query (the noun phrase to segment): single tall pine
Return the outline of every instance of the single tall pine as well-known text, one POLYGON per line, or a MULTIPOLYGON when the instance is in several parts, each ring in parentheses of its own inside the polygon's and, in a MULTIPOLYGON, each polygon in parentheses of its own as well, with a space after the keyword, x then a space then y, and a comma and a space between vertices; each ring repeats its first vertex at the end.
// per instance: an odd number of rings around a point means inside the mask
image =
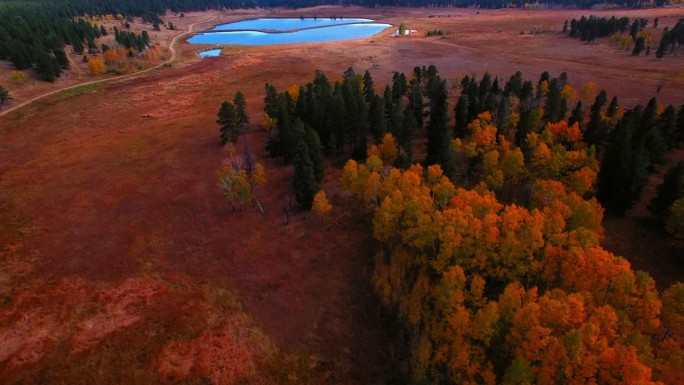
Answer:
POLYGON ((225 101, 221 105, 217 117, 217 123, 219 124, 219 128, 221 145, 224 145, 229 142, 236 142, 239 134, 239 127, 237 123, 237 114, 235 108, 232 103, 225 101))
POLYGON ((295 168, 293 180, 293 186, 297 203, 303 210, 311 210, 313 199, 319 188, 318 184, 316 181, 314 167, 309 154, 309 148, 303 140, 298 143, 294 160, 294 166, 295 168))

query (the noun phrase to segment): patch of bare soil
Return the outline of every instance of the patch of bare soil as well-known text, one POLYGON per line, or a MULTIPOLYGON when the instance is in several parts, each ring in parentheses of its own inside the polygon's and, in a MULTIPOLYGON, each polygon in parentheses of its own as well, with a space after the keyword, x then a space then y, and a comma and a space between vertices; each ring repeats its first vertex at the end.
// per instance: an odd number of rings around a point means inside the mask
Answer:
MULTIPOLYGON (((669 79, 658 97, 667 103, 684 101, 681 56, 660 61, 609 54, 556 33, 520 38, 520 30, 551 21, 560 28, 565 19, 582 16, 580 11, 488 11, 448 9, 376 9, 321 7, 305 10, 281 11, 280 15, 326 15, 363 16, 398 25, 402 20, 421 33, 430 29, 444 29, 452 33, 443 39, 415 35, 409 38, 391 38, 388 30, 370 38, 344 42, 255 47, 227 47, 223 57, 199 60, 194 53, 203 47, 182 44, 182 62, 146 77, 105 86, 90 93, 46 100, 3 117, 0 123, 0 271, 0 329, 12 343, 0 351, 0 378, 14 378, 15 383, 32 383, 56 372, 68 383, 156 383, 161 375, 192 383, 240 377, 231 363, 216 363, 215 356, 235 357, 257 342, 226 342, 247 337, 240 320, 220 306, 221 291, 230 289, 256 324, 276 346, 303 359, 305 369, 322 375, 314 383, 382 383, 386 374, 383 325, 378 324, 369 282, 372 260, 369 224, 345 208, 336 194, 339 169, 328 168, 323 186, 337 207, 326 217, 297 212, 286 225, 286 199, 291 181, 292 168, 270 158, 264 149, 268 134, 260 130, 265 82, 282 89, 309 81, 318 68, 335 81, 351 65, 360 73, 369 69, 377 84, 384 85, 396 70, 410 72, 417 65, 437 64, 442 75, 456 84, 465 73, 489 71, 505 79, 519 69, 530 80, 547 70, 555 77, 565 70, 576 89, 591 79, 627 104, 649 100, 662 73, 669 79), (264 164, 269 183, 257 192, 267 215, 249 207, 234 212, 217 189, 215 174, 227 156, 219 145, 216 115, 220 102, 231 99, 238 90, 245 94, 251 119, 249 142, 257 161, 264 164), (72 300, 32 300, 18 312, 17 298, 34 293, 75 293, 72 300), (206 290, 174 290, 174 276, 183 276, 189 287, 211 287, 206 290), (108 359, 106 374, 99 370, 108 359), (141 346, 136 340, 154 342, 141 346), (427 17, 436 12, 446 17, 427 17)), ((661 15, 662 27, 684 13, 681 9, 637 11, 615 11, 615 15, 661 15)), ((221 15, 226 20, 247 17, 246 12, 221 15)), ((293 377, 295 383, 306 383, 301 372, 293 377)), ((242 137, 235 148, 245 146, 242 137)), ((253 15, 270 14, 265 9, 253 15)))

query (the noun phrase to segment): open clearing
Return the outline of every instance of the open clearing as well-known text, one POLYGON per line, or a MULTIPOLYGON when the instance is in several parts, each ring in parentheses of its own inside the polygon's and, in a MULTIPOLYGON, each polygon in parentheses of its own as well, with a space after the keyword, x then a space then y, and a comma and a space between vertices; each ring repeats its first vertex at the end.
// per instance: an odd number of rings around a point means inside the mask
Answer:
MULTIPOLYGON (((370 71, 376 84, 384 85, 396 70, 410 73, 415 66, 435 64, 442 75, 456 84, 464 74, 489 72, 506 79, 517 70, 527 79, 537 79, 544 70, 555 76, 565 71, 576 90, 591 79, 628 106, 649 101, 662 78, 666 80, 657 98, 664 103, 684 104, 683 57, 633 57, 600 40, 598 44, 585 44, 557 33, 520 35, 550 22, 560 32, 564 20, 590 15, 660 18, 661 29, 684 16, 684 9, 582 11, 441 9, 377 9, 322 7, 313 9, 281 11, 281 15, 366 17, 396 25, 405 22, 419 33, 407 38, 389 38, 390 29, 371 38, 340 42, 259 47, 229 47, 220 58, 200 60, 195 53, 204 47, 181 43, 179 62, 146 76, 114 84, 93 86, 47 98, 0 118, 0 336, 15 335, 18 346, 30 346, 30 336, 53 332, 55 339, 36 345, 41 353, 25 359, 0 348, 0 380, 28 383, 55 373, 76 376, 81 371, 113 371, 98 380, 150 381, 144 376, 120 377, 125 364, 88 360, 74 352, 75 370, 64 366, 58 353, 73 345, 83 317, 52 318, 49 299, 74 287, 85 293, 97 286, 103 299, 132 279, 153 293, 116 313, 121 322, 108 333, 78 346, 94 355, 115 349, 140 349, 134 337, 145 335, 158 346, 182 338, 195 338, 205 330, 160 327, 145 329, 152 320, 160 324, 179 315, 170 310, 155 316, 135 313, 128 307, 150 302, 159 309, 182 306, 167 293, 176 293, 178 298, 198 298, 210 314, 218 306, 215 293, 230 290, 254 322, 277 347, 311 362, 306 367, 328 383, 382 383, 387 357, 369 285, 372 258, 369 225, 340 205, 328 218, 297 212, 285 226, 286 187, 290 182, 291 169, 268 157, 264 148, 267 134, 260 130, 265 82, 282 89, 309 81, 318 68, 334 81, 351 65, 357 72, 370 71), (258 161, 265 165, 269 183, 258 192, 268 212, 265 216, 250 207, 235 213, 217 190, 215 174, 228 154, 220 148, 215 120, 219 104, 240 90, 246 95, 252 126, 249 140, 258 161), (437 28, 451 33, 445 37, 423 37, 425 31, 437 28), (18 301, 24 293, 33 293, 34 301, 18 301), (158 334, 158 330, 181 330, 169 335, 158 334)), ((188 14, 179 28, 216 15, 216 23, 273 14, 269 10, 188 14)), ((342 201, 338 195, 339 162, 328 168, 323 186, 335 205, 342 201)), ((17 102, 75 81, 73 76, 64 83, 38 84, 16 93, 17 102)), ((97 300, 83 294, 85 313, 98 315, 97 300)), ((151 357, 137 357, 144 369, 151 357)), ((206 331, 219 326, 207 322, 206 331)))

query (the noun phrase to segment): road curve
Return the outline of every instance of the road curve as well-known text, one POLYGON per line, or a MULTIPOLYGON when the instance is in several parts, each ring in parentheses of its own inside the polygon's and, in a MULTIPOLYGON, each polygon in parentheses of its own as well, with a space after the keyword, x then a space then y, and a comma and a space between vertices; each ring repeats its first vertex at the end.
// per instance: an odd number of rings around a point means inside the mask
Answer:
POLYGON ((187 31, 173 37, 168 47, 171 52, 171 57, 167 60, 159 64, 149 68, 129 74, 103 79, 91 81, 70 86, 48 92, 35 97, 8 109, 0 112, 0 117, 26 106, 36 101, 49 96, 54 95, 60 92, 84 86, 131 78, 135 77, 142 74, 159 68, 172 62, 176 59, 177 53, 174 46, 177 40, 182 37, 193 32, 193 28, 198 24, 208 23, 216 18, 214 15, 212 18, 190 24, 187 31))

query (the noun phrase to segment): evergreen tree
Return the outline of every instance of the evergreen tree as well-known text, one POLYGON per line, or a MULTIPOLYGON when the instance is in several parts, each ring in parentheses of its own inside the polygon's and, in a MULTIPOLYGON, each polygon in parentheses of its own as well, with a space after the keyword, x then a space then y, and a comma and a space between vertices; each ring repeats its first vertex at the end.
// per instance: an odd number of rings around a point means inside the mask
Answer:
POLYGON ((423 97, 420 83, 417 79, 413 79, 410 83, 408 95, 409 102, 408 107, 412 112, 417 126, 421 128, 423 121, 423 97))
POLYGON ((649 211, 661 221, 665 219, 673 203, 679 199, 684 197, 684 161, 680 161, 676 166, 671 168, 664 177, 663 183, 657 186, 657 191, 656 195, 651 201, 648 206, 649 211))
POLYGON ((44 52, 37 55, 36 65, 35 69, 41 79, 45 81, 52 82, 59 76, 61 72, 60 67, 56 60, 54 56, 44 52))
POLYGON ((668 149, 672 148, 676 145, 675 141, 676 127, 677 111, 673 105, 669 105, 658 118, 656 123, 658 128, 662 135, 668 149))
POLYGON ((393 77, 392 93, 391 94, 393 103, 398 103, 401 99, 406 94, 408 90, 408 86, 407 79, 404 73, 394 72, 393 77))
POLYGON ((516 133, 515 140, 516 145, 520 147, 527 158, 529 157, 529 147, 527 143, 527 136, 534 130, 533 123, 538 113, 538 109, 525 109, 520 112, 520 118, 518 122, 516 133))
POLYGON ((219 124, 220 142, 222 146, 229 142, 236 142, 239 134, 239 128, 237 114, 236 110, 232 103, 225 101, 221 104, 217 117, 217 123, 219 124))
POLYGON ((658 104, 655 97, 648 101, 649 102, 643 112, 637 133, 637 137, 644 140, 645 145, 649 155, 649 159, 650 163, 649 168, 651 171, 655 165, 664 163, 667 150, 667 145, 663 136, 657 124, 657 116, 658 104))
POLYGON ((369 109, 369 118, 370 130, 376 143, 379 143, 382 138, 387 130, 385 118, 385 106, 383 98, 378 95, 374 95, 371 101, 369 109))
POLYGON ((611 144, 607 149, 601 164, 598 179, 598 197, 603 206, 610 212, 622 216, 637 201, 646 182, 648 177, 649 156, 643 139, 634 137, 640 120, 640 112, 638 108, 623 117, 611 134, 611 144))
POLYGON ((675 128, 675 132, 673 135, 673 146, 680 145, 678 144, 684 143, 684 105, 682 105, 679 110, 677 116, 675 128))
POLYGON ((332 105, 333 106, 330 110, 330 123, 334 145, 337 153, 342 152, 345 143, 346 133, 346 120, 347 114, 345 101, 343 97, 340 84, 336 82, 333 94, 332 105))
POLYGON ((451 146, 451 132, 448 126, 449 119, 448 114, 448 104, 447 100, 448 94, 446 82, 440 79, 432 88, 430 94, 430 121, 428 127, 428 139, 426 161, 428 165, 439 164, 447 176, 452 176, 454 171, 453 156, 451 146))
POLYGON ((562 88, 558 79, 554 78, 549 83, 549 90, 546 97, 546 103, 544 107, 544 120, 548 122, 557 123, 561 118, 561 94, 562 88))
POLYGON ((455 128, 454 132, 456 138, 465 138, 467 134, 468 116, 468 97, 465 95, 461 95, 459 98, 454 110, 455 114, 455 128))
MULTIPOLYGON (((521 109, 532 109, 534 100, 534 87, 531 81, 525 81, 522 85, 519 96, 520 101, 521 105, 521 109)), ((471 118, 475 119, 475 116, 471 118)))
POLYGON ((3 105, 8 102, 12 100, 12 98, 8 90, 2 86, 0 86, 0 105, 3 105))
POLYGON ((276 122, 276 133, 268 140, 267 149, 272 156, 281 156, 287 164, 294 158, 297 145, 302 139, 304 132, 304 128, 302 122, 293 117, 294 102, 288 92, 279 94, 277 105, 276 122))
POLYGON ((415 114, 410 109, 406 108, 404 111, 401 129, 398 133, 397 138, 397 142, 403 151, 403 159, 405 163, 410 164, 413 156, 413 141, 418 131, 418 124, 415 119, 415 114))
POLYGON ((370 104, 372 100, 375 95, 374 84, 372 77, 369 71, 365 71, 363 78, 364 94, 366 102, 366 103, 370 104))
POLYGON ((74 39, 72 42, 72 48, 74 52, 74 53, 81 54, 84 52, 84 47, 82 41, 79 39, 74 39))
POLYGON ((605 121, 603 115, 603 109, 607 101, 607 94, 605 90, 602 90, 597 96, 593 105, 591 106, 590 119, 587 125, 584 137, 586 143, 590 145, 594 145, 598 147, 603 147, 607 138, 610 128, 605 121))
POLYGON ((584 116, 583 108, 582 105, 582 101, 578 101, 575 107, 572 112, 570 117, 568 120, 568 125, 571 126, 576 122, 581 126, 583 122, 584 116))
POLYGON ((645 39, 644 37, 640 36, 635 41, 635 45, 633 49, 632 54, 634 56, 639 56, 642 51, 646 48, 645 39))
POLYGON ((293 179, 293 186, 297 203, 302 209, 307 210, 311 209, 314 197, 320 187, 316 181, 314 166, 310 158, 310 153, 307 144, 302 140, 297 146, 293 163, 295 168, 293 179))
POLYGON ((279 93, 273 85, 266 83, 265 86, 264 109, 264 112, 272 118, 275 117, 278 112, 278 99, 279 93))
POLYGON ((246 101, 244 96, 241 91, 237 91, 234 97, 233 102, 237 116, 237 124, 240 129, 246 129, 249 122, 249 118, 246 112, 246 101))
POLYGON ((321 145, 318 134, 311 127, 306 127, 304 130, 304 141, 306 144, 309 151, 309 155, 313 166, 314 174, 316 181, 320 183, 324 177, 324 158, 321 145))
POLYGON ((618 106, 618 101, 617 96, 614 96, 608 106, 606 110, 606 117, 614 117, 618 110, 619 104, 618 106))
POLYGON ((522 86, 522 74, 519 70, 513 75, 511 76, 505 86, 504 91, 504 96, 509 96, 513 95, 518 96, 521 94, 522 86))

